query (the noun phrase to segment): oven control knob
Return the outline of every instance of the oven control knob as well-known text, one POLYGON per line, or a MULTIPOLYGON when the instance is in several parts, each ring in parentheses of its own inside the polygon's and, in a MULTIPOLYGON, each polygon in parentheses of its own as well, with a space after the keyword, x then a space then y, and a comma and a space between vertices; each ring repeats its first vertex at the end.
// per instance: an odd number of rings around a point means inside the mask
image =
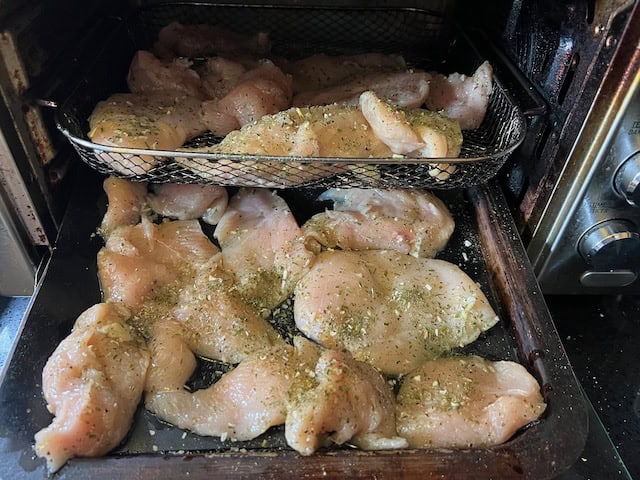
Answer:
POLYGON ((614 178, 614 185, 617 192, 627 200, 627 202, 633 205, 640 206, 640 152, 637 152, 622 163, 614 178))
POLYGON ((609 220, 596 225, 586 232, 581 238, 578 245, 579 251, 587 263, 598 270, 605 270, 628 269, 635 270, 640 268, 640 234, 632 223, 624 220, 609 220))

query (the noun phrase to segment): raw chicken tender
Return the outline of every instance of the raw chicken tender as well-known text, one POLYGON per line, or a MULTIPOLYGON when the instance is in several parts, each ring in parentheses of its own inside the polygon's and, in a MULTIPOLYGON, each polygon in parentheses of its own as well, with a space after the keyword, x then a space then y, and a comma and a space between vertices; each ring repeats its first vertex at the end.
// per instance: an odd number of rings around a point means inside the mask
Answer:
POLYGON ((436 113, 421 109, 398 109, 384 100, 379 98, 372 91, 366 91, 360 96, 359 103, 360 109, 376 136, 394 153, 414 157, 436 158, 443 157, 457 157, 460 153, 462 137, 458 123, 436 113))
POLYGON ((292 92, 291 87, 291 78, 285 74, 269 60, 263 60, 259 66, 245 73, 238 79, 238 83, 222 98, 208 101, 203 103, 203 121, 214 134, 225 135, 232 130, 224 130, 232 126, 232 117, 236 122, 233 129, 255 122, 266 115, 275 113, 289 107, 291 103, 292 92))
POLYGON ((191 220, 201 218, 205 222, 212 225, 217 224, 226 209, 228 201, 228 194, 224 187, 209 185, 187 184, 168 184, 159 184, 152 187, 152 192, 148 194, 147 201, 152 210, 161 215, 180 220, 191 220))
POLYGON ((271 47, 268 34, 261 32, 251 36, 233 32, 220 26, 204 24, 186 25, 174 21, 162 28, 159 33, 158 40, 154 46, 154 53, 161 58, 170 58, 177 56, 192 58, 197 57, 206 57, 218 54, 244 54, 248 53, 263 54, 269 51, 271 47))
POLYGON ((378 73, 364 75, 353 79, 343 84, 318 90, 307 91, 297 94, 293 100, 293 106, 325 105, 333 103, 339 103, 351 105, 357 105, 361 94, 366 91, 371 91, 381 98, 396 106, 410 108, 419 108, 424 104, 429 92, 429 82, 431 75, 425 72, 411 71, 404 72, 378 73))
POLYGON ((192 392, 185 390, 184 385, 196 368, 195 358, 181 334, 179 324, 170 323, 166 325, 158 324, 151 343, 152 363, 146 386, 146 407, 162 419, 179 427, 188 429, 200 435, 217 436, 224 440, 250 440, 260 435, 272 426, 284 423, 286 415, 287 393, 298 369, 303 371, 306 359, 290 346, 285 344, 258 352, 246 358, 210 387, 192 392))
POLYGON ((274 192, 264 189, 241 189, 231 200, 225 213, 217 225, 214 235, 221 246, 224 268, 235 276, 237 290, 241 297, 257 309, 261 314, 266 315, 275 307, 292 294, 296 284, 302 276, 312 258, 312 254, 306 250, 302 242, 302 232, 285 201, 274 192))
MULTIPOLYGON (((144 94, 122 93, 113 95, 106 100, 98 103, 89 118, 90 128, 89 136, 92 141, 106 146, 162 150, 174 150, 199 134, 204 133, 207 129, 202 122, 201 102, 197 98, 186 96, 171 96, 164 94, 144 94)), ((119 161, 104 153, 101 158, 111 167, 124 174, 143 174, 155 167, 159 161, 151 155, 133 156, 123 156, 119 161)))
POLYGON ((302 226, 307 248, 318 253, 322 247, 333 248, 337 247, 347 250, 393 250, 419 257, 433 257, 445 247, 454 229, 454 221, 447 207, 432 193, 418 190, 390 190, 350 188, 352 189, 329 189, 319 196, 319 200, 332 200, 335 208, 315 215, 302 226))
POLYGON ((507 361, 491 362, 476 356, 437 359, 427 362, 406 376, 398 395, 396 419, 399 434, 407 439, 411 447, 454 447, 469 448, 496 445, 507 441, 518 429, 535 420, 544 412, 546 406, 540 393, 540 388, 536 380, 519 364, 507 361))
POLYGON ((122 226, 129 226, 137 224, 141 218, 141 213, 147 193, 147 188, 146 184, 133 182, 127 180, 114 177, 107 177, 103 183, 103 188, 107 195, 108 204, 107 211, 104 216, 100 228, 100 233, 106 239, 115 228, 122 226))
POLYGON ((240 62, 218 56, 209 58, 203 67, 197 69, 202 79, 203 86, 209 98, 214 99, 220 99, 229 93, 233 87, 237 85, 241 77, 247 70, 246 66, 240 62))
POLYGON ((294 92, 300 92, 314 90, 338 85, 349 81, 351 77, 368 73, 389 72, 406 70, 406 64, 403 58, 397 55, 388 55, 377 53, 365 53, 365 54, 333 56, 322 54, 318 54, 299 60, 290 63, 285 66, 285 70, 293 75, 293 84, 294 92))
POLYGON ((434 358, 451 349, 471 343, 484 331, 493 326, 499 320, 487 299, 475 282, 456 266, 441 260, 418 258, 392 251, 369 250, 360 252, 328 251, 318 255, 311 269, 296 286, 294 308, 295 323, 304 334, 327 348, 348 350, 356 359, 368 362, 386 374, 399 375, 413 370, 426 360, 434 358))
POLYGON ((349 440, 364 450, 405 448, 408 441, 397 436, 394 415, 394 400, 392 390, 383 377, 370 365, 355 360, 345 352, 326 350, 321 355, 315 367, 315 375, 299 375, 291 388, 286 419, 285 434, 288 445, 304 455, 310 455, 321 447, 331 443, 342 444, 349 440))
POLYGON ((162 295, 165 302, 176 301, 177 290, 185 278, 190 278, 194 269, 203 264, 220 251, 204 234, 197 220, 173 221, 155 225, 147 217, 143 217, 142 223, 134 226, 120 227, 112 232, 103 248, 99 251, 97 256, 98 274, 105 301, 120 302, 136 312, 143 306, 146 300, 162 295))
POLYGON ((70 335, 61 342, 48 360, 43 372, 43 390, 48 408, 55 416, 53 423, 35 435, 37 456, 46 458, 50 472, 55 472, 69 459, 76 456, 101 456, 115 448, 124 438, 132 423, 134 413, 140 401, 149 364, 149 355, 143 341, 128 323, 129 313, 127 309, 115 304, 99 304, 90 308, 79 316, 70 335))
POLYGON ((150 52, 140 49, 134 56, 128 73, 127 82, 130 92, 140 94, 163 94, 171 96, 187 96, 204 99, 206 95, 200 77, 196 71, 190 68, 192 64, 186 59, 175 59, 163 62, 150 52))
POLYGON ((430 86, 430 91, 427 101, 427 106, 430 110, 441 111, 447 116, 453 119, 458 120, 462 129, 476 129, 481 125, 487 110, 490 97, 493 87, 493 74, 491 65, 485 61, 470 78, 463 74, 453 73, 447 77, 441 74, 434 73, 430 86))

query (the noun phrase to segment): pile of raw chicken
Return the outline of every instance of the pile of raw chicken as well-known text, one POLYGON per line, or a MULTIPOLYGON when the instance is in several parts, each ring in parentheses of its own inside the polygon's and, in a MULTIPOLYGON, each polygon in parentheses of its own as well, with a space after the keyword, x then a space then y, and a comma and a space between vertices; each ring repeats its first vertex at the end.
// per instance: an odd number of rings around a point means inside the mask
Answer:
MULTIPOLYGON (((409 68, 402 56, 376 53, 335 56, 319 54, 293 61, 269 54, 268 35, 244 36, 211 26, 173 23, 161 30, 153 51, 138 50, 132 61, 127 80, 130 93, 118 93, 98 103, 90 117, 90 139, 96 143, 110 146, 175 151, 272 156, 363 158, 451 158, 460 156, 463 130, 479 127, 486 112, 493 82, 492 67, 485 61, 471 77, 455 73, 448 76, 409 68), (181 148, 183 144, 208 131, 224 139, 220 143, 207 147, 181 148)), ((258 178, 297 177, 303 182, 344 169, 338 163, 317 173, 309 164, 287 162, 291 172, 282 172, 283 163, 242 163, 176 156, 173 160, 206 180, 213 180, 212 172, 229 180, 249 169, 258 169, 258 178)), ((127 157, 115 161, 106 154, 103 159, 120 173, 130 175, 144 174, 158 165, 162 157, 148 155, 127 157)), ((433 175, 450 175, 456 167, 445 163, 433 175)))
POLYGON ((287 444, 305 456, 328 444, 350 442, 364 449, 395 449, 407 447, 475 447, 502 443, 546 409, 537 382, 521 365, 506 361, 491 362, 476 356, 450 355, 453 349, 471 343, 499 320, 480 288, 457 265, 431 258, 444 248, 455 227, 447 207, 431 193, 413 190, 329 189, 320 198, 334 203, 334 208, 315 214, 300 227, 284 199, 268 189, 240 189, 229 199, 227 189, 215 186, 166 184, 152 186, 109 177, 104 184, 109 203, 100 231, 106 241, 97 258, 104 302, 86 310, 47 362, 43 375, 43 390, 54 421, 36 435, 36 451, 56 471, 69 457, 103 455, 118 445, 127 434, 139 402, 164 421, 196 433, 237 441, 255 438, 273 426, 284 424, 287 444), (197 367, 197 356, 228 363, 232 368, 210 387, 194 391, 185 386, 197 367), (282 337, 268 320, 271 313, 291 297, 297 336, 282 337), (215 225, 214 243, 202 231, 200 220, 215 225), (400 390, 395 394, 388 379, 399 379, 400 390))
MULTIPOLYGON (((537 382, 521 365, 507 361, 492 362, 480 357, 453 353, 496 324, 499 320, 479 286, 454 264, 432 258, 445 247, 455 227, 447 207, 431 193, 416 190, 328 189, 319 198, 333 203, 333 208, 316 214, 300 226, 283 198, 269 189, 239 188, 231 197, 224 187, 206 185, 146 184, 110 177, 103 182, 109 205, 99 231, 106 242, 96 257, 104 301, 86 310, 49 359, 43 373, 43 390, 49 409, 55 416, 51 424, 36 434, 36 451, 55 472, 71 457, 105 455, 124 440, 140 402, 160 419, 198 434, 233 441, 252 440, 274 426, 283 424, 287 445, 306 456, 327 445, 349 443, 368 450, 443 447, 478 447, 502 443, 546 409, 537 382), (186 387, 201 357, 226 363, 231 368, 210 386, 197 390, 186 387), (285 302, 292 302, 291 324, 296 335, 284 336, 270 323, 271 315, 285 302), (203 232, 201 221, 215 226, 213 241, 203 232)), ((262 62, 257 71, 277 71, 273 63, 262 62)), ((213 103, 222 115, 231 116, 221 100, 213 103)), ((160 70, 170 76, 178 67, 173 62, 160 70)), ((251 79, 253 74, 242 67, 240 78, 251 79)), ((159 61, 141 53, 137 60, 159 61)), ((185 80, 176 84, 190 88, 185 80)), ((129 98, 144 98, 135 92, 129 98)))

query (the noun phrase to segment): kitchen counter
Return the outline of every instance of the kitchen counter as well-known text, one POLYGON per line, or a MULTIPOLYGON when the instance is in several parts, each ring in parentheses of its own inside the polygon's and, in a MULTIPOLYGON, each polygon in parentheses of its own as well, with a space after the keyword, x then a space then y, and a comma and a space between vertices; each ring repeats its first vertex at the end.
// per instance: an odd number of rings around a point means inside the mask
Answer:
POLYGON ((576 375, 610 437, 627 467, 632 478, 640 478, 640 372, 640 297, 628 296, 546 296, 547 303, 576 375))

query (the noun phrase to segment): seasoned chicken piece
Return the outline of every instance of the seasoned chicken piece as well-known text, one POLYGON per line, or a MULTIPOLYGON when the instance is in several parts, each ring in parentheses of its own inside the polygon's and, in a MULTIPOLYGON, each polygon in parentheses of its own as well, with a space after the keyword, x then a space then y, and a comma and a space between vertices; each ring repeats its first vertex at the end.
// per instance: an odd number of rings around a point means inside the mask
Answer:
MULTIPOLYGON (((396 154, 432 157, 455 157, 459 154, 462 138, 457 122, 445 118, 436 113, 418 109, 400 110, 379 99, 371 92, 364 92, 360 98, 360 107, 335 104, 326 106, 290 109, 273 115, 268 115, 257 121, 227 135, 219 144, 204 149, 200 148, 187 150, 209 153, 315 157, 372 158, 388 158, 396 154)), ((320 167, 299 162, 266 162, 221 160, 215 162, 199 159, 182 158, 177 161, 204 178, 222 180, 239 179, 257 184, 268 182, 281 183, 286 186, 301 185, 342 171, 347 167, 339 164, 324 164, 320 167)))
POLYGON ((239 82, 242 76, 248 70, 244 63, 218 56, 207 59, 205 65, 197 69, 202 80, 203 86, 209 98, 214 99, 220 99, 229 93, 239 82))
POLYGON ((434 73, 431 81, 429 95, 427 99, 427 106, 430 110, 441 111, 447 116, 459 121, 462 130, 479 128, 487 111, 489 99, 493 88, 493 75, 491 65, 485 61, 470 78, 463 74, 453 73, 447 77, 440 74, 434 73))
POLYGON ((432 193, 418 190, 390 190, 350 188, 352 189, 329 189, 320 195, 319 200, 332 200, 335 208, 315 215, 303 225, 304 241, 307 248, 317 253, 324 247, 333 248, 337 247, 347 250, 393 250, 419 257, 433 257, 445 247, 454 229, 454 221, 447 207, 432 193))
POLYGON ((143 50, 138 50, 134 56, 128 73, 127 82, 130 92, 138 94, 162 94, 172 96, 187 96, 202 99, 206 97, 201 78, 195 70, 191 69, 191 62, 186 59, 175 59, 163 62, 150 52, 143 50))
POLYGON ((154 46, 154 52, 161 58, 171 58, 175 56, 179 56, 191 58, 212 56, 216 54, 244 54, 248 53, 263 54, 269 51, 271 46, 268 34, 261 32, 251 36, 230 31, 221 26, 204 24, 186 25, 174 21, 162 28, 158 35, 158 41, 154 46))
POLYGON ((231 131, 226 129, 233 126, 232 130, 254 122, 266 115, 275 113, 290 107, 292 95, 291 86, 291 78, 285 74, 269 60, 262 60, 259 66, 242 74, 235 86, 223 97, 208 101, 203 103, 203 120, 210 130, 217 135, 225 135, 231 131), (234 127, 229 117, 235 118, 236 123, 234 127), (212 120, 208 121, 211 115, 212 120))
POLYGON ((55 415, 52 424, 35 434, 36 455, 46 458, 50 472, 55 472, 69 459, 76 456, 100 456, 115 448, 124 438, 132 423, 134 413, 141 398, 149 361, 149 355, 143 341, 127 323, 129 313, 126 308, 115 304, 99 304, 90 308, 79 316, 70 335, 61 342, 48 360, 43 372, 43 390, 48 409, 55 415))
POLYGON ((195 369, 196 363, 194 356, 180 331, 180 325, 176 323, 157 324, 151 344, 152 364, 147 380, 145 406, 163 420, 201 435, 214 436, 234 440, 247 440, 255 438, 272 426, 284 423, 286 414, 287 392, 298 370, 304 370, 308 356, 299 355, 297 350, 285 344, 250 355, 208 388, 190 392, 185 389, 184 385, 195 369))
MULTIPOLYGON (((283 340, 266 320, 259 315, 258 311, 241 298, 236 290, 233 277, 223 269, 222 260, 219 254, 203 264, 181 288, 173 315, 184 327, 188 333, 192 350, 202 356, 230 363, 237 363, 259 350, 283 344, 283 340)), ((142 317, 151 313, 151 323, 156 309, 151 308, 149 312, 143 312, 142 317)))
POLYGON ((304 334, 327 348, 348 350, 356 359, 371 363, 385 374, 396 375, 404 374, 414 369, 427 359, 432 359, 451 349, 468 344, 477 339, 480 333, 492 327, 498 320, 486 297, 475 283, 455 265, 441 260, 418 258, 392 251, 369 250, 360 252, 328 251, 318 255, 311 269, 296 286, 294 308, 295 323, 304 334))
POLYGON ((302 242, 302 233, 286 202, 274 192, 264 189, 241 189, 231 200, 225 213, 215 229, 214 236, 218 241, 222 250, 224 268, 234 275, 236 282, 236 288, 241 297, 257 309, 261 314, 266 315, 275 307, 292 294, 296 284, 302 276, 313 255, 306 250, 302 242))
POLYGON ((106 239, 114 229, 121 226, 129 226, 137 224, 141 218, 141 213, 147 193, 147 188, 146 184, 142 183, 131 182, 127 180, 114 177, 107 177, 103 183, 103 188, 107 195, 108 205, 107 210, 101 224, 100 233, 106 239))
MULTIPOLYGON (((93 142, 107 146, 162 150, 174 150, 182 145, 188 140, 208 130, 202 122, 201 102, 197 98, 186 96, 182 97, 163 94, 146 95, 129 93, 113 94, 106 100, 98 103, 89 118, 90 128, 89 137, 93 142)), ((133 156, 123 156, 119 161, 106 154, 101 157, 114 169, 125 174, 143 174, 157 165, 157 159, 151 155, 133 156)))
POLYGON ((379 98, 373 92, 367 91, 360 96, 359 103, 362 113, 377 137, 388 146, 393 153, 414 157, 436 158, 443 157, 458 157, 462 142, 462 136, 458 123, 436 113, 421 109, 399 109, 379 98))
POLYGON ((169 183, 154 185, 147 198, 148 203, 152 210, 161 215, 180 220, 191 220, 200 218, 208 224, 215 225, 219 221, 227 206, 228 200, 228 194, 224 187, 209 185, 185 184, 174 184, 169 183))
POLYGON ((371 91, 381 98, 396 106, 410 108, 419 108, 424 104, 429 92, 429 82, 431 75, 425 72, 413 71, 403 71, 405 72, 372 73, 356 77, 342 84, 318 90, 305 91, 294 96, 292 104, 298 107, 304 106, 323 105, 338 103, 353 105, 358 105, 360 95, 366 91, 371 91))
POLYGON ((445 447, 474 448, 496 445, 507 441, 518 429, 540 417, 546 406, 540 393, 540 386, 521 364, 507 361, 490 362, 477 356, 466 356, 437 359, 427 362, 406 376, 397 398, 396 420, 399 434, 407 439, 411 447, 445 447))
POLYGON ((284 68, 293 76, 293 88, 296 93, 334 86, 344 83, 352 77, 368 73, 402 71, 406 69, 406 64, 403 58, 397 55, 388 55, 377 53, 365 53, 365 54, 334 56, 323 54, 317 54, 303 59, 288 63, 284 68))
POLYGON ((396 434, 393 393, 383 377, 370 365, 354 360, 348 353, 332 350, 325 350, 320 356, 313 375, 298 375, 290 391, 285 428, 285 435, 288 445, 304 455, 310 455, 320 447, 332 443, 341 444, 350 440, 364 450, 405 448, 408 442, 396 434))
POLYGON ((105 301, 122 303, 136 312, 142 307, 145 301, 160 294, 168 303, 172 297, 175 303, 176 290, 185 278, 190 278, 194 268, 203 264, 220 251, 204 234, 197 220, 173 221, 155 225, 148 218, 144 217, 139 225, 118 228, 111 233, 104 248, 100 250, 97 257, 99 278, 105 301))

